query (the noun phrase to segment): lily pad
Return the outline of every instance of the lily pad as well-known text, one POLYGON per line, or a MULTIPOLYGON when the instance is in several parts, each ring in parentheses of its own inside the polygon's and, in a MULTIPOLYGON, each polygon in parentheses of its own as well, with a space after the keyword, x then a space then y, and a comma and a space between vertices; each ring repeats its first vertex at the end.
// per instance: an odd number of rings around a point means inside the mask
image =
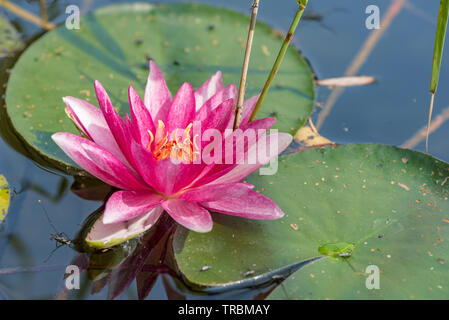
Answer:
POLYGON ((19 34, 13 25, 4 17, 0 15, 0 58, 10 56, 13 52, 18 50, 23 47, 23 43, 21 39, 19 34))
MULTIPOLYGON (((53 161, 54 165, 65 171, 74 173, 78 171, 75 165, 53 142, 50 137, 53 133, 61 131, 77 133, 71 121, 65 116, 62 96, 75 96, 97 104, 93 87, 94 80, 100 80, 107 89, 114 104, 122 116, 129 111, 127 92, 129 85, 133 85, 142 96, 148 73, 148 59, 153 59, 162 70, 172 93, 176 92, 183 82, 189 82, 197 88, 218 70, 222 71, 225 86, 231 83, 239 84, 249 20, 249 16, 237 12, 201 4, 178 4, 156 5, 140 3, 105 7, 83 18, 80 30, 68 30, 64 25, 47 33, 27 49, 15 66, 9 80, 6 94, 7 112, 16 131, 28 144, 53 161)), ((313 109, 314 91, 314 76, 309 65, 294 47, 290 47, 275 81, 260 113, 259 117, 277 116, 276 129, 293 133, 304 124, 313 109)), ((260 21, 257 28, 248 76, 247 97, 257 95, 263 86, 283 40, 276 31, 260 21)))
POLYGON ((10 193, 7 180, 6 180, 4 176, 0 175, 0 222, 4 220, 7 214, 10 202, 10 193))
POLYGON ((179 229, 174 237, 174 250, 179 272, 194 286, 210 287, 244 280, 249 271, 253 271, 251 276, 259 276, 288 265, 319 256, 323 258, 306 265, 290 277, 269 296, 274 299, 446 299, 449 291, 449 164, 418 152, 380 145, 348 145, 316 148, 281 157, 277 174, 273 176, 259 176, 256 172, 246 180, 255 185, 257 190, 272 198, 285 211, 285 217, 275 221, 254 221, 218 214, 214 215, 215 226, 210 234, 200 234, 179 229), (379 272, 380 290, 366 285, 367 280, 376 266, 379 272), (203 265, 212 266, 207 272, 200 272, 203 265))

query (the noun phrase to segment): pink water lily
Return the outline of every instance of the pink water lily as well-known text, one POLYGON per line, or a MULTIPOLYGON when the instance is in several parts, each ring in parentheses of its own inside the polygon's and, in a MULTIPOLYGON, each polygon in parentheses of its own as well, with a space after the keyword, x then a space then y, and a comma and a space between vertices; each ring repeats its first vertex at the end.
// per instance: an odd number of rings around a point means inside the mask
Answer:
POLYGON ((121 118, 113 106, 105 90, 99 82, 95 81, 95 89, 100 109, 85 101, 72 97, 65 97, 66 111, 83 136, 60 132, 53 135, 53 140, 70 158, 86 171, 108 184, 119 189, 107 201, 101 225, 96 232, 100 238, 119 228, 121 222, 128 221, 133 225, 136 221, 150 228, 164 211, 180 224, 196 232, 209 232, 213 225, 210 211, 253 219, 276 219, 283 216, 282 210, 269 198, 253 190, 253 186, 241 180, 264 165, 288 146, 293 138, 287 133, 259 134, 240 150, 233 145, 233 158, 235 163, 206 163, 200 159, 206 143, 193 134, 192 123, 200 123, 202 132, 212 128, 222 133, 222 140, 218 142, 223 145, 250 130, 267 131, 276 119, 266 118, 249 122, 249 118, 257 100, 257 96, 249 99, 244 103, 240 130, 228 132, 233 126, 237 90, 234 84, 223 87, 221 73, 217 72, 195 92, 189 83, 184 83, 173 98, 156 63, 150 62, 150 71, 143 102, 132 86, 128 89, 131 117, 121 118), (274 135, 277 140, 277 151, 262 161, 253 164, 236 161, 249 157, 267 146, 274 135))

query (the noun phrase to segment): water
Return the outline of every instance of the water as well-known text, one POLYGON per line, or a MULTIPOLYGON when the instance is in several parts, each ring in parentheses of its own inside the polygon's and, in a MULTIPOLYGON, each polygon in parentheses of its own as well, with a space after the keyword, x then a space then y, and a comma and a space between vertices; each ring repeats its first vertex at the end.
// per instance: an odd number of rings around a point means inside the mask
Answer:
MULTIPOLYGON (((374 49, 358 74, 376 76, 377 82, 372 85, 347 89, 334 106, 321 129, 321 134, 338 143, 365 143, 369 142, 399 145, 408 139, 426 123, 429 94, 430 75, 436 19, 439 1, 409 0, 417 10, 403 8, 374 49)), ((49 238, 53 234, 63 232, 70 238, 75 236, 86 216, 100 207, 101 202, 81 200, 69 190, 73 178, 43 170, 0 140, 0 173, 5 175, 13 188, 10 212, 0 234, 0 297, 5 298, 53 298, 64 289, 63 275, 66 266, 78 253, 67 246, 61 247, 45 262, 57 243, 49 238), (37 200, 41 201, 57 231, 52 228, 37 200), (10 268, 16 268, 8 274, 1 273, 10 268), (21 269, 35 266, 34 270, 21 269)), ((375 1, 334 0, 310 0, 308 20, 302 21, 294 41, 311 63, 318 77, 322 79, 342 75, 370 33, 365 27, 365 8, 375 1)), ((286 30, 297 7, 295 0, 262 0, 258 18, 278 29, 286 30)), ((449 150, 446 146, 449 124, 445 124, 431 136, 431 154, 449 162, 449 150)), ((439 90, 434 113, 436 115, 449 105, 449 90, 444 89, 449 83, 449 65, 447 59, 443 59, 439 90)), ((56 24, 63 21, 66 6, 70 4, 81 5, 82 1, 55 0, 47 1, 49 16, 56 24)), ((23 38, 28 41, 42 32, 33 25, 0 9, 21 31, 23 38)), ((204 2, 222 6, 249 14, 251 0, 209 0, 204 2)), ((107 289, 91 296, 91 288, 83 275, 84 289, 71 294, 68 298, 102 299, 107 297, 107 289)), ((167 299, 167 294, 161 276, 147 299, 167 299)), ((16 4, 39 15, 38 1, 16 0, 16 4)), ((95 0, 89 10, 106 5, 128 2, 116 0, 95 0)), ((118 298, 123 299, 133 299, 137 297, 135 283, 118 298)), ((330 92, 327 88, 318 88, 317 101, 324 104, 330 92)), ((387 0, 377 0, 382 16, 393 1, 387 0)), ((174 287, 174 281, 166 277, 166 287, 174 287)), ((189 292, 188 298, 202 297, 189 292)), ((425 148, 422 142, 416 149, 421 151, 425 148)), ((177 294, 169 290, 171 298, 177 294)), ((314 114, 315 120, 320 108, 314 114)), ((176 1, 158 1, 164 3, 176 1)))

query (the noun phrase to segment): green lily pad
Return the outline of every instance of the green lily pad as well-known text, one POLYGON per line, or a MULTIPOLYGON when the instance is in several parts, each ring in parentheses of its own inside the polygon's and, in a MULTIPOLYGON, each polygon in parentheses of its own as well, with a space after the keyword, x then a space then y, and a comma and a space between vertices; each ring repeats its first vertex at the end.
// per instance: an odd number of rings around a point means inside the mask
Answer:
MULTIPOLYGON (((9 80, 6 94, 7 112, 15 129, 29 145, 53 161, 54 165, 65 171, 74 173, 78 171, 75 165, 53 142, 50 137, 53 133, 61 131, 78 133, 71 122, 66 116, 62 96, 76 96, 97 105, 93 85, 94 80, 100 80, 110 94, 113 103, 122 115, 129 112, 127 92, 129 85, 133 85, 142 97, 148 73, 148 59, 153 59, 162 70, 172 93, 176 92, 183 82, 189 82, 197 88, 218 70, 222 71, 225 85, 232 83, 239 84, 244 52, 244 46, 248 31, 249 17, 237 12, 201 4, 186 4, 152 5, 143 3, 112 6, 101 9, 83 18, 80 30, 68 30, 64 25, 46 34, 27 49, 15 66, 9 80)), ((276 112, 278 119, 276 129, 293 133, 304 124, 313 109, 314 89, 313 74, 309 65, 294 47, 290 48, 259 116, 264 117, 276 112)), ((265 24, 258 22, 248 76, 247 97, 257 95, 263 86, 283 40, 276 31, 265 24)))
POLYGON ((3 221, 7 214, 10 202, 10 193, 7 180, 6 180, 4 176, 0 175, 0 222, 3 221))
POLYGON ((4 17, 0 15, 0 58, 10 56, 13 52, 18 50, 23 47, 23 43, 21 39, 19 34, 13 25, 4 17))
POLYGON ((319 256, 323 258, 306 265, 290 277, 269 296, 274 299, 407 299, 448 298, 449 284, 449 165, 430 156, 418 152, 380 145, 349 145, 337 147, 331 146, 306 150, 279 158, 279 171, 273 176, 259 176, 256 172, 246 180, 255 185, 257 190, 272 198, 285 211, 285 217, 275 221, 255 221, 214 213, 214 228, 209 234, 200 234, 179 229, 174 239, 174 250, 179 271, 194 286, 215 286, 243 280, 251 269, 253 276, 259 276, 288 265, 319 256), (368 289, 366 284, 372 272, 373 265, 378 267, 380 278, 380 289, 368 289), (206 273, 200 271, 205 264, 211 267, 206 273))

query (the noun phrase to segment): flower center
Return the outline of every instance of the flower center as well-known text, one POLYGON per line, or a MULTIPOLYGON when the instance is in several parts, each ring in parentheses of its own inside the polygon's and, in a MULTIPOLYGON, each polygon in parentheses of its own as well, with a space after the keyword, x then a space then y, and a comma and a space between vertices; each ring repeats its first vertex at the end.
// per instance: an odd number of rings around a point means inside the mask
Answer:
POLYGON ((178 129, 174 130, 170 136, 166 129, 163 121, 159 120, 155 135, 149 129, 150 140, 148 144, 147 149, 152 152, 154 158, 158 161, 170 158, 185 163, 192 163, 199 155, 199 149, 195 139, 198 135, 194 136, 192 141, 190 132, 193 125, 191 122, 180 136, 178 133, 178 129))

